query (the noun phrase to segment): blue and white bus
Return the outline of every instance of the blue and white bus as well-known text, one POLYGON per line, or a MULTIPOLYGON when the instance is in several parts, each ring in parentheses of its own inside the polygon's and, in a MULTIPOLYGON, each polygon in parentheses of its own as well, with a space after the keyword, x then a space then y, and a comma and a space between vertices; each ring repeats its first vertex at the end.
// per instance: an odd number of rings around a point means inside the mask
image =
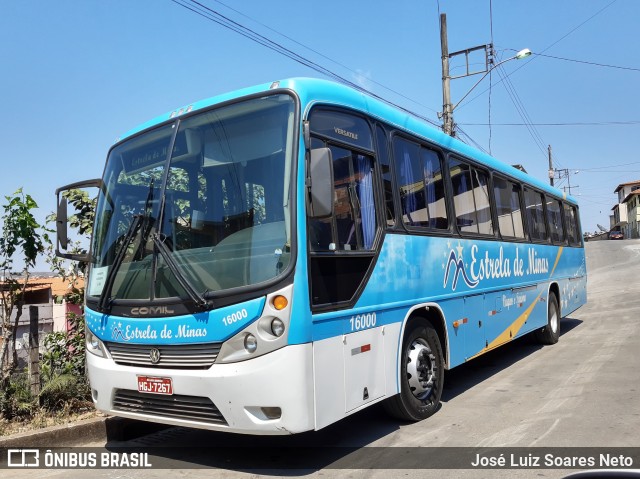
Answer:
POLYGON ((528 175, 441 133, 416 117, 344 85, 313 79, 288 79, 200 101, 161 116, 125 134, 109 151, 102 179, 76 183, 58 190, 59 255, 82 259, 65 251, 67 240, 65 190, 92 185, 99 188, 86 291, 86 338, 88 371, 95 407, 107 414, 177 425, 253 434, 285 434, 317 430, 381 400, 395 417, 420 421, 438 410, 445 371, 530 332, 546 345, 558 342, 561 320, 586 302, 586 268, 577 201, 528 175))

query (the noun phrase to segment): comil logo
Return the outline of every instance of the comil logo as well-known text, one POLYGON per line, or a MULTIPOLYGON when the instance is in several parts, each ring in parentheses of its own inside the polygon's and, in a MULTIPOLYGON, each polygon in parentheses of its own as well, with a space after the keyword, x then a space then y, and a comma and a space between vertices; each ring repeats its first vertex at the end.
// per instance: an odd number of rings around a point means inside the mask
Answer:
POLYGON ((11 468, 34 468, 39 467, 40 463, 39 457, 40 453, 38 449, 8 449, 7 453, 8 455, 8 461, 7 466, 11 468))

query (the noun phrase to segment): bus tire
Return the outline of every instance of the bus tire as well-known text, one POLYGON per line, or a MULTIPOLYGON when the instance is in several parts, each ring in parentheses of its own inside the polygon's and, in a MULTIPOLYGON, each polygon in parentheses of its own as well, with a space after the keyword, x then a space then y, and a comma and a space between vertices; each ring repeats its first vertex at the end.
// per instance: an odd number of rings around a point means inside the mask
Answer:
POLYGON ((418 421, 428 418, 438 410, 443 387, 444 375, 444 360, 441 346, 438 335, 432 325, 428 321, 413 322, 405 333, 403 341, 400 374, 401 389, 400 393, 388 399, 383 403, 385 408, 390 415, 402 420, 413 421, 418 421))
POLYGON ((535 332, 536 340, 540 343, 547 345, 551 345, 558 342, 560 335, 560 312, 557 298, 555 293, 550 293, 548 300, 548 314, 547 325, 535 332))

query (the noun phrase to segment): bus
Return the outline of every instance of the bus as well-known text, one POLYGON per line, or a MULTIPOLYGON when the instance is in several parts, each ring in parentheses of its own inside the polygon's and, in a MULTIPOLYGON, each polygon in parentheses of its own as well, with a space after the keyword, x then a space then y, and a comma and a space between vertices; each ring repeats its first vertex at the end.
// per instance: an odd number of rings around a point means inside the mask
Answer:
POLYGON ((561 319, 586 303, 586 263, 576 199, 433 128, 423 120, 370 95, 341 84, 317 79, 294 78, 241 90, 184 106, 154 119, 126 133, 109 149, 102 179, 74 183, 58 189, 58 255, 89 263, 86 291, 86 360, 93 402, 105 414, 174 425, 251 434, 289 434, 320 429, 380 401, 393 416, 413 422, 427 418, 439 410, 445 371, 529 333, 545 345, 558 342, 561 319), (66 190, 97 186, 96 217, 88 254, 74 255, 68 247, 66 190))

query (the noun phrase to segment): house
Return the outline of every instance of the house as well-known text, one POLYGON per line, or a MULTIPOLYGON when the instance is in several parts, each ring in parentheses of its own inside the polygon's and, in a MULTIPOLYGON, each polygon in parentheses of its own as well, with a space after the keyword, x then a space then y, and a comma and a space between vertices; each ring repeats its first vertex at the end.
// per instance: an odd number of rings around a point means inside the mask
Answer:
POLYGON ((638 193, 640 193, 640 180, 621 184, 613 191, 618 195, 618 202, 612 209, 613 213, 611 221, 610 229, 621 230, 624 234, 625 238, 640 237, 640 233, 638 227, 638 193), (631 219, 629 214, 634 207, 635 213, 632 212, 631 219))
POLYGON ((626 207, 627 213, 627 224, 623 231, 625 238, 640 238, 640 188, 632 191, 624 198, 623 203, 626 207))
MULTIPOLYGON (((16 332, 16 348, 20 359, 26 358, 29 341, 30 321, 30 306, 36 306, 38 313, 38 333, 41 347, 46 334, 56 331, 64 332, 69 330, 69 324, 67 318, 68 313, 81 313, 81 307, 67 302, 64 297, 72 290, 69 282, 60 277, 48 275, 35 275, 30 277, 24 294, 24 303, 16 332)), ((80 277, 76 287, 83 287, 85 281, 80 277)), ((14 309, 10 320, 14 321, 17 313, 14 309)))

